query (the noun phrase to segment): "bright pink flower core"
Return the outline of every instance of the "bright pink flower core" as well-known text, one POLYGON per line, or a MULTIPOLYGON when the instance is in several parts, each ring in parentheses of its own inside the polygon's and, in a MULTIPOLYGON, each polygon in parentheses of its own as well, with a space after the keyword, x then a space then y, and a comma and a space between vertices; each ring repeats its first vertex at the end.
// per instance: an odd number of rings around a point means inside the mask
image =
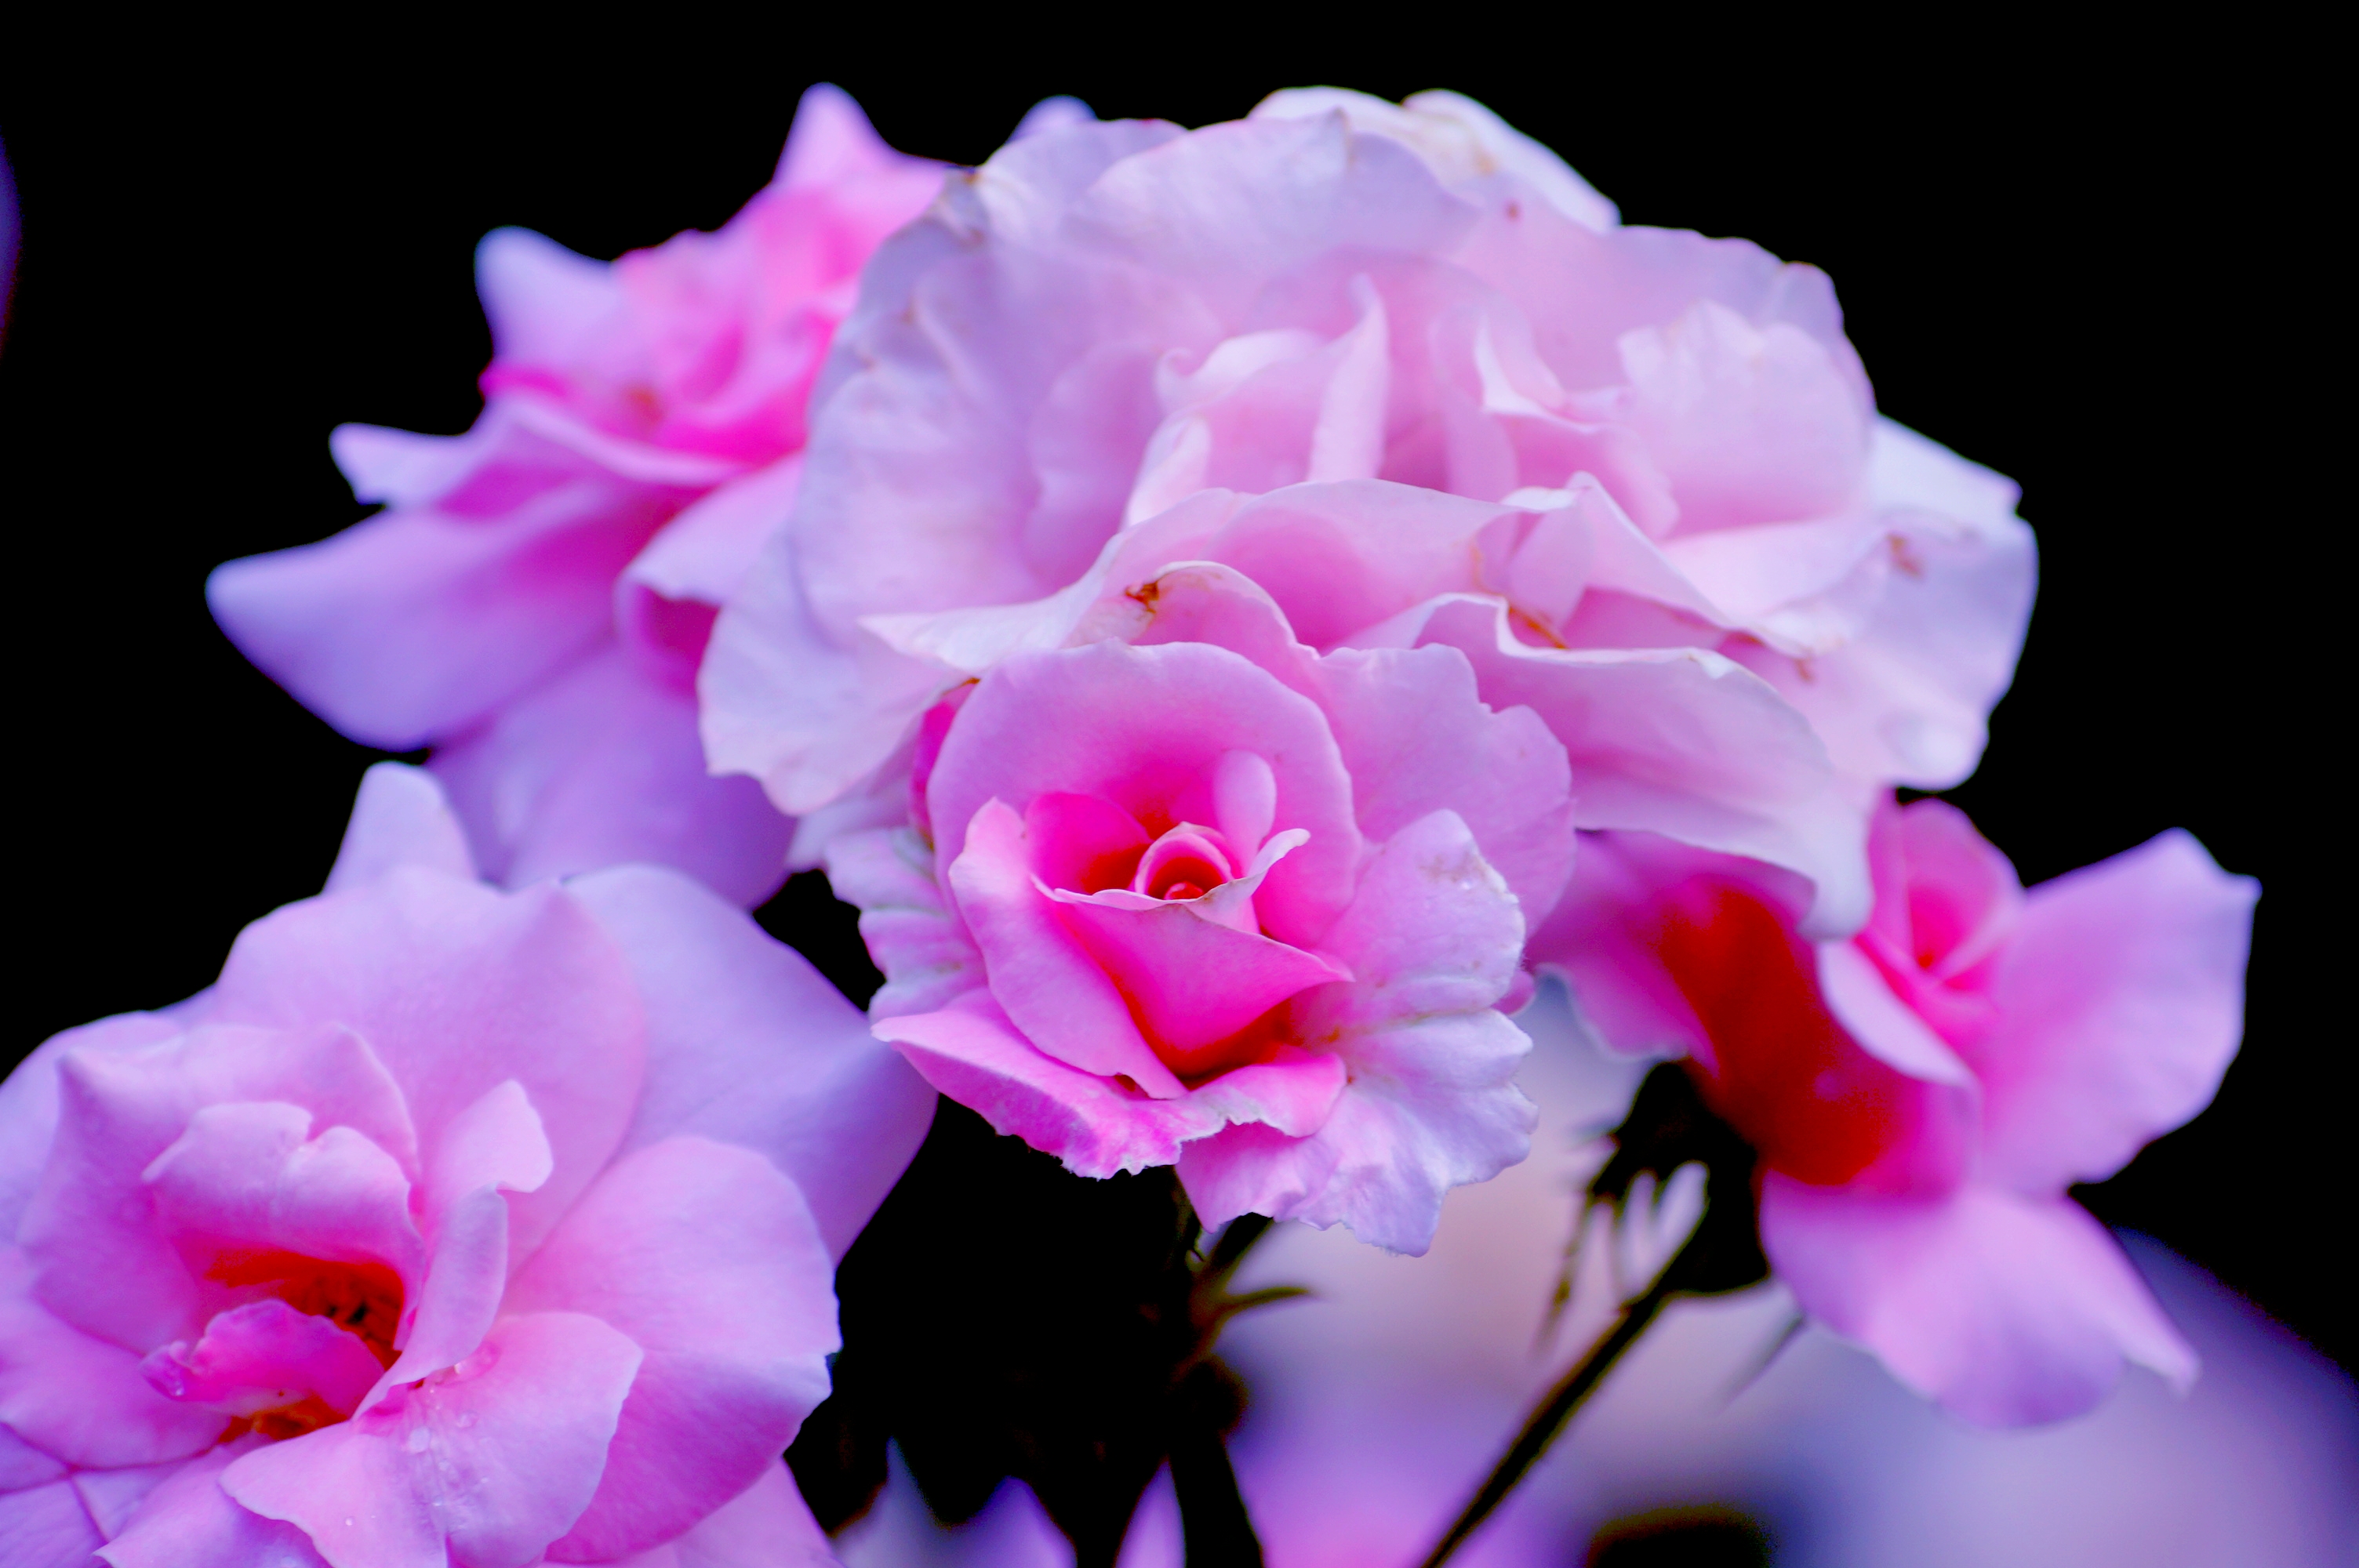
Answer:
POLYGON ((274 1439, 297 1436, 346 1420, 397 1355, 394 1343, 406 1295, 397 1273, 382 1264, 319 1260, 281 1250, 224 1249, 202 1274, 240 1299, 212 1316, 200 1340, 176 1342, 147 1356, 141 1368, 150 1385, 168 1398, 220 1410, 231 1418, 223 1442, 250 1430, 274 1439))
POLYGON ((1654 945, 1668 972, 1711 1044, 1711 1060, 1692 1056, 1686 1065, 1708 1103, 1754 1145, 1765 1166, 1807 1183, 1831 1186, 1848 1183, 1904 1141, 1914 1102, 1908 1079, 1860 1048, 1835 1021, 1821 995, 1810 948, 1772 909, 1746 889, 1714 878, 1699 878, 1672 892, 1654 945))

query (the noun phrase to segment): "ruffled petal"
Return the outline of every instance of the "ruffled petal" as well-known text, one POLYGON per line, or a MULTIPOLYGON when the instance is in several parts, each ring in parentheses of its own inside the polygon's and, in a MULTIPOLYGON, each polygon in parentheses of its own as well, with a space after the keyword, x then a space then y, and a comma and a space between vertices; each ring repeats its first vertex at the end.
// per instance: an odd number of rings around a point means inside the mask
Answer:
POLYGON ((1527 1156, 1538 1110, 1512 1083, 1532 1043, 1496 1011, 1426 1020, 1363 1035, 1353 1043, 1345 1084, 1316 1130, 1303 1135, 1267 1122, 1239 1122, 1182 1147, 1177 1163, 1192 1203, 1208 1226, 1250 1212, 1328 1227, 1341 1222, 1361 1240, 1396 1253, 1421 1255, 1430 1243, 1445 1194, 1451 1187, 1485 1180, 1527 1156))
POLYGON ((1226 1120, 1220 1108, 1191 1095, 1159 1100, 1056 1060, 1029 1044, 985 990, 961 996, 940 1011, 885 1020, 873 1026, 878 1037, 895 1043, 932 1087, 982 1115, 997 1131, 1020 1137, 1032 1147, 1055 1155, 1077 1174, 1096 1178, 1173 1163, 1186 1140, 1208 1136, 1226 1120))
POLYGON ((293 1102, 320 1124, 345 1129, 408 1171, 415 1168, 417 1138, 402 1095, 376 1054, 348 1028, 299 1024, 288 1030, 201 1025, 179 1037, 133 1050, 82 1049, 60 1057, 61 1115, 41 1186, 25 1214, 18 1235, 39 1273, 41 1300, 75 1325, 140 1353, 171 1340, 194 1337, 210 1311, 186 1262, 156 1223, 155 1198, 141 1174, 185 1132, 199 1108, 232 1102, 293 1102))
POLYGON ((1208 643, 1234 651, 1319 704, 1351 776, 1357 824, 1370 841, 1380 841, 1434 809, 1455 809, 1474 833, 1486 861, 1506 880, 1534 923, 1554 905, 1570 874, 1573 852, 1570 772, 1563 747, 1529 708, 1484 705, 1466 657, 1451 648, 1342 650, 1321 657, 1297 640, 1277 603, 1259 583, 1227 567, 1184 566, 1166 571, 1132 595, 1147 604, 1147 617, 1131 638, 1140 645, 1185 641, 1208 643))
POLYGON ((350 1126, 331 1126, 312 1139, 313 1113, 285 1102, 231 1101, 201 1107, 190 1116, 184 1133, 149 1163, 144 1173, 157 1231, 189 1259, 227 1248, 275 1250, 319 1260, 380 1263, 415 1280, 422 1263, 422 1248, 410 1215, 410 1183, 394 1157, 350 1126))
POLYGON ((859 931, 886 981, 871 1000, 870 1015, 880 1019, 936 1011, 955 997, 984 983, 983 958, 935 876, 933 849, 913 828, 882 827, 839 835, 829 842, 825 855, 827 878, 837 897, 861 910, 859 931))
MULTIPOLYGON (((892 650, 872 633, 852 628, 838 641, 812 611, 801 576, 804 551, 791 531, 781 531, 764 544, 740 592, 718 616, 697 678, 701 735, 713 772, 753 775, 781 811, 802 816, 824 807, 849 791, 891 755, 919 716, 946 687, 957 681, 929 663, 892 650)), ((816 477, 807 481, 801 510, 808 514, 816 477)))
POLYGON ((1493 1008, 1516 974, 1524 927, 1513 897, 1483 862, 1462 821, 1439 811, 1396 834, 1371 861, 1353 903, 1330 935, 1335 954, 1351 965, 1355 979, 1312 992, 1296 1010, 1295 1031, 1306 1046, 1333 1053, 1348 1066, 1351 1080, 1323 1124, 1310 1137, 1289 1139, 1265 1126, 1239 1126, 1187 1147, 1179 1164, 1191 1198, 1209 1224, 1253 1211, 1323 1227, 1343 1222, 1361 1239, 1396 1252, 1421 1253, 1430 1243, 1448 1188, 1486 1179, 1527 1156, 1538 1111, 1512 1084, 1531 1041, 1493 1008))
POLYGON ((544 1125, 556 1166, 545 1185, 507 1198, 516 1247, 527 1250, 609 1159, 630 1118, 643 1074, 645 1016, 622 956, 586 909, 557 889, 542 886, 510 894, 416 869, 400 869, 364 891, 286 907, 247 927, 239 936, 208 1005, 222 1022, 294 1027, 320 1019, 337 1019, 363 1034, 401 1086, 422 1147, 435 1148, 452 1119, 505 1079, 517 1080, 544 1125))
POLYGON ((1868 410, 1829 348, 1803 330, 1780 321, 1756 328, 1733 308, 1704 299, 1668 324, 1625 332, 1618 345, 1633 397, 1630 422, 1672 484, 1683 532, 1808 519, 1838 511, 1852 501, 1864 470, 1868 410))
POLYGON ((475 257, 477 289, 491 326, 496 359, 513 362, 555 364, 575 362, 603 341, 614 336, 625 303, 609 265, 576 254, 531 231, 506 226, 491 232, 479 243, 475 257))
POLYGON ((1493 707, 1529 706, 1565 745, 1571 762, 1575 822, 1583 828, 1638 830, 1794 870, 1813 881, 1817 895, 1805 925, 1811 935, 1846 935, 1865 919, 1872 897, 1864 854, 1866 811, 1838 787, 1824 747, 1804 719, 1767 684, 1718 654, 1693 647, 1603 651, 1535 648, 1516 639, 1499 603, 1461 596, 1440 599, 1368 639, 1391 643, 1443 643, 1459 648, 1473 663, 1484 698, 1493 707))
POLYGON ((2038 571, 2032 531, 2013 514, 2016 486, 1887 419, 1877 419, 1871 443, 1867 481, 1876 530, 1872 598, 1844 645, 1820 651, 1802 663, 1763 647, 1731 644, 1727 651, 1777 687, 1823 738, 1838 768, 1851 777, 1890 781, 1919 789, 1946 789, 1965 778, 1978 762, 1987 739, 1987 715, 2010 685, 2028 622, 2038 571))
POLYGON ((141 1365, 151 1384, 168 1396, 237 1416, 250 1416, 317 1399, 338 1413, 348 1413, 358 1406, 383 1371, 376 1358, 359 1337, 324 1317, 302 1313, 280 1299, 267 1298, 216 1314, 195 1346, 175 1345, 149 1355, 141 1365))
POLYGON ((1239 320, 1270 277, 1285 275, 1337 248, 1445 254, 1476 222, 1476 209, 1445 190, 1418 155, 1388 136, 1356 135, 1341 113, 1310 119, 1245 121, 1218 124, 1123 160, 1093 184, 1066 218, 1071 232, 1102 241, 1111 251, 1153 270, 1186 277, 1198 295, 1227 320, 1239 320))
POLYGON ((1611 228, 1617 221, 1614 208, 1547 146, 1514 130, 1485 106, 1453 92, 1433 91, 1415 94, 1397 105, 1364 93, 1333 88, 1284 89, 1265 99, 1252 111, 1251 119, 1300 119, 1340 111, 1355 132, 1391 136, 1416 150, 1438 177, 1455 190, 1479 185, 1503 169, 1534 190, 1565 216, 1597 231, 1611 228))
POLYGON ((801 460, 794 454, 718 488, 682 510, 635 557, 617 585, 617 619, 625 638, 639 652, 656 654, 674 683, 692 690, 696 668, 704 651, 705 637, 678 648, 651 645, 642 633, 654 630, 647 612, 669 605, 675 612, 701 605, 708 636, 712 612, 738 593, 764 543, 790 515, 800 481, 801 460))
POLYGON ((1272 869, 1255 902, 1269 935, 1297 946, 1312 946, 1347 900, 1360 849, 1349 777, 1318 708, 1237 654, 1193 643, 1143 649, 1108 641, 1052 654, 1020 655, 1002 665, 962 708, 931 774, 928 796, 940 864, 945 870, 963 848, 966 826, 992 796, 1015 804, 1057 790, 1101 795, 1129 811, 1153 834, 1182 821, 1211 822, 1218 814, 1212 790, 1223 752, 1251 751, 1270 762, 1277 781, 1276 827, 1308 829, 1311 838, 1272 869))

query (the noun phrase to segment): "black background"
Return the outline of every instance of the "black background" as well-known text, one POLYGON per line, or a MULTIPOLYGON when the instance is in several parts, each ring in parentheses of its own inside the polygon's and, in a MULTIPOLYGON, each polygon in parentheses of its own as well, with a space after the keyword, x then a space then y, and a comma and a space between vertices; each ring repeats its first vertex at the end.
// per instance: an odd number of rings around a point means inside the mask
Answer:
POLYGON ((1191 124, 1240 115, 1269 88, 1325 81, 1395 97, 1432 85, 1469 92, 1562 153, 1633 221, 1743 235, 1832 273, 1885 411, 2018 480, 2042 548, 2042 592, 2015 692, 1998 708, 1987 762, 1956 798, 2035 881, 2185 825, 2229 868, 2263 880, 2246 1044, 2212 1111, 2085 1196, 2105 1220, 2160 1237, 2352 1366, 2359 1346, 2340 1271, 2351 1228, 2352 1032, 2323 995, 2349 966, 2340 881, 2344 766, 2332 761, 2353 702, 2325 641, 2351 618, 2336 586, 2349 506, 2328 503, 2314 469, 2338 440, 2305 377, 2347 337, 2305 233, 2326 192, 2305 163, 2300 84, 2232 38, 2065 39, 2049 30, 1719 33, 1699 21, 1614 29, 1473 8, 1384 44, 1370 13, 1316 43, 1229 12, 985 19, 955 29, 905 15, 822 37, 788 23, 669 35, 652 13, 603 38, 584 15, 561 48, 418 16, 370 32, 16 33, 0 65, 0 124, 22 201, 23 254, 0 362, 0 512, 9 557, 16 977, 5 1049, 14 1056, 60 1026, 179 998, 208 981, 241 925, 321 883, 367 752, 338 738, 241 663, 205 615, 201 579, 218 560, 317 538, 361 514, 328 460, 326 432, 345 419, 449 434, 468 426, 489 343, 472 288, 472 247, 488 228, 521 223, 601 258, 723 221, 767 178, 801 88, 832 79, 906 151, 978 162, 1038 97, 1070 91, 1106 115, 1153 114, 1191 124))

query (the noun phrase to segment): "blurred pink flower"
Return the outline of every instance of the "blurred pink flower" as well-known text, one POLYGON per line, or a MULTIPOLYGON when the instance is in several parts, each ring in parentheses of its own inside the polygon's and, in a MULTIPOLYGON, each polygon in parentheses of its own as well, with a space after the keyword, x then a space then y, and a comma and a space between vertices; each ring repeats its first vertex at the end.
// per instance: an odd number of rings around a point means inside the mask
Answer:
POLYGON ((1853 939, 1810 944, 1796 930, 1807 892, 1789 873, 1635 835, 1584 842, 1582 881, 1532 945, 1534 961, 1562 966, 1591 1020, 1617 1048, 1684 1054, 1703 1096, 1760 1153, 1760 1237, 1774 1268, 1809 1315, 1874 1351, 1902 1381, 1971 1421, 1995 1426, 2055 1420, 2091 1408, 2131 1359, 2184 1385, 2196 1362, 2107 1235, 2065 1190, 2114 1173, 2147 1142, 2206 1106, 2238 1044, 2255 882, 2225 873, 2182 831, 2024 892, 2007 860, 1943 802, 1886 803, 1873 822, 1874 914, 1853 939))
POLYGON ((672 871, 635 866, 507 894, 473 880, 457 825, 426 773, 387 763, 371 773, 328 892, 277 911, 242 934, 216 986, 170 1011, 114 1017, 52 1038, 0 1087, 0 1389, 8 1510, 48 1519, 62 1563, 99 1553, 119 1568, 244 1568, 259 1562, 356 1568, 658 1561, 688 1564, 824 1562, 826 1550, 777 1455, 829 1386, 825 1357, 837 1345, 832 1268, 922 1140, 933 1098, 816 973, 708 891, 672 871))
POLYGON ((1070 124, 1012 143, 880 251, 831 365, 795 520, 769 541, 719 624, 701 680, 713 762, 759 776, 784 810, 827 807, 890 760, 927 706, 1008 652, 1103 634, 1089 611, 1185 558, 1226 561, 1262 583, 1310 645, 1456 646, 1473 661, 1485 702, 1532 707, 1569 749, 1582 827, 1645 830, 1799 870, 1818 887, 1815 931, 1855 929, 1869 899, 1861 846, 1875 786, 1951 784, 1978 759, 1987 709, 2010 679, 2032 593, 2033 552, 2009 483, 1877 416, 1825 276, 1739 242, 1629 227, 1565 165, 1467 99, 1435 92, 1400 105, 1330 91, 1278 93, 1246 120, 1189 133, 1155 122, 1070 124), (1234 516, 1155 535, 1153 524, 1216 499, 1234 516))
POLYGON ((478 251, 478 279, 496 351, 482 381, 486 410, 471 431, 455 438, 346 425, 332 445, 358 497, 387 509, 323 543, 226 564, 208 585, 213 612, 238 647, 299 698, 352 738, 395 751, 430 745, 483 867, 507 885, 637 860, 677 866, 741 903, 758 903, 780 881, 790 827, 745 782, 709 778, 695 727, 693 680, 713 621, 766 535, 793 505, 811 386, 870 252, 933 199, 941 167, 885 147, 848 96, 823 84, 806 92, 775 180, 716 233, 689 232, 610 265, 588 260, 520 229, 494 232, 478 251))
POLYGON ((832 846, 828 870, 838 894, 864 907, 863 930, 888 980, 875 1004, 878 1026, 938 1088, 1088 1177, 1173 1163, 1208 1226, 1246 1212, 1333 1225, 1395 1251, 1422 1251, 1450 1186, 1487 1178, 1527 1152, 1530 1106, 1509 1082, 1529 1043, 1495 1007, 1520 1003, 1521 909, 1552 903, 1571 865, 1564 752, 1531 712, 1485 708, 1464 655, 1445 647, 1320 654, 1296 641, 1270 598, 1232 569, 1201 565, 1164 574, 1143 589, 1157 611, 1133 640, 1016 654, 930 714, 914 764, 917 826, 842 834, 832 846))

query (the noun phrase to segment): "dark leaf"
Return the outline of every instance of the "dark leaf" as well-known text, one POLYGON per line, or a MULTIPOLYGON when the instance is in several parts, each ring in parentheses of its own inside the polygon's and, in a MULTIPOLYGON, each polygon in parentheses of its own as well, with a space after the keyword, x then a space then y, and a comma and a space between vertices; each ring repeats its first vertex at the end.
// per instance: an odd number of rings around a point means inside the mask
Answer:
MULTIPOLYGON (((1199 1260, 1200 1225, 1170 1169, 1087 1181, 945 1099, 925 1146, 838 1270, 843 1341, 832 1396, 808 1422, 788 1456, 821 1526, 835 1530, 867 1509, 884 1477, 886 1443, 897 1442, 932 1513, 948 1523, 973 1517, 1010 1475, 1026 1481, 1085 1565, 1113 1563, 1141 1494, 1168 1457, 1173 1460, 1190 1530, 1251 1541, 1220 1441, 1243 1409, 1244 1390, 1211 1350, 1226 1318, 1287 1292, 1229 1295, 1225 1283, 1266 1221, 1239 1220, 1199 1260)), ((1218 1554, 1205 1562, 1259 1562, 1218 1554)))
POLYGON ((1767 1277, 1768 1266, 1758 1241, 1755 1152, 1737 1132, 1705 1106, 1687 1071, 1678 1063, 1658 1064, 1645 1078, 1622 1125, 1612 1135, 1616 1151, 1590 1185, 1591 1200, 1621 1206, 1639 1174, 1652 1174, 1658 1185, 1682 1165, 1700 1162, 1707 1171, 1707 1205, 1694 1238, 1680 1250, 1669 1285, 1673 1292, 1708 1294, 1742 1290, 1767 1277))

